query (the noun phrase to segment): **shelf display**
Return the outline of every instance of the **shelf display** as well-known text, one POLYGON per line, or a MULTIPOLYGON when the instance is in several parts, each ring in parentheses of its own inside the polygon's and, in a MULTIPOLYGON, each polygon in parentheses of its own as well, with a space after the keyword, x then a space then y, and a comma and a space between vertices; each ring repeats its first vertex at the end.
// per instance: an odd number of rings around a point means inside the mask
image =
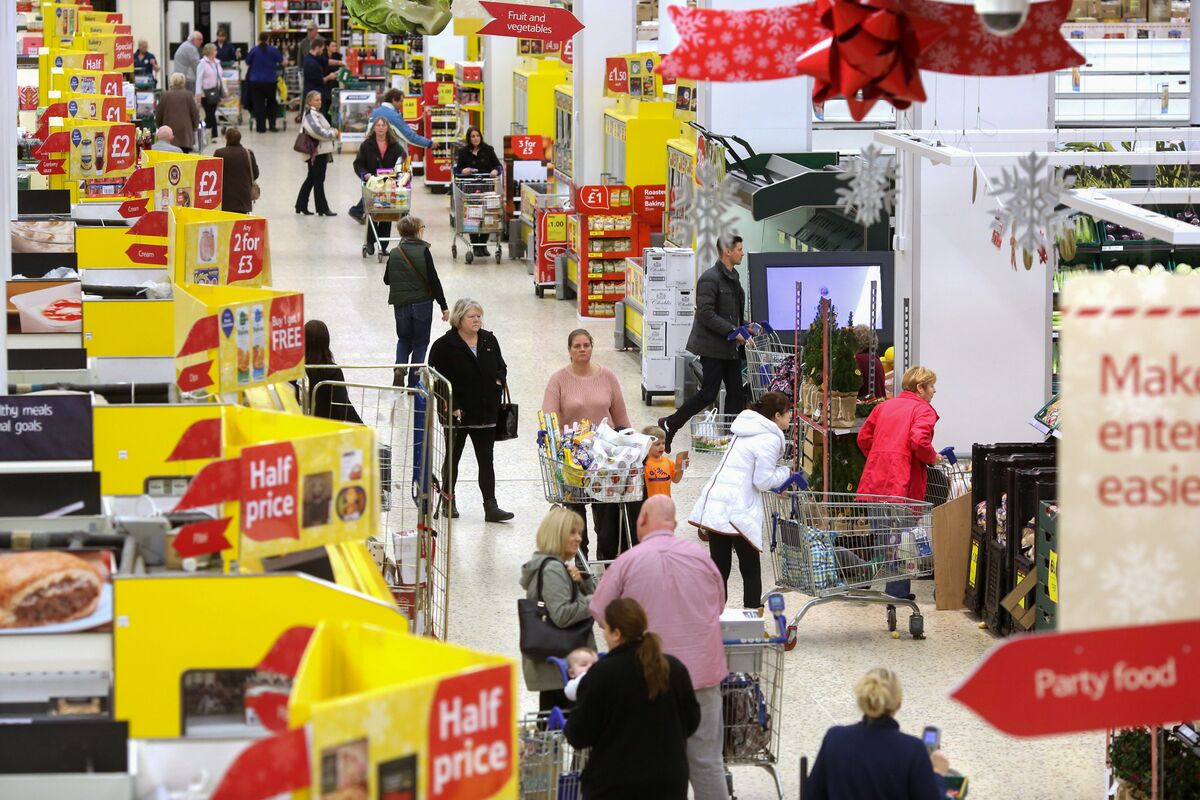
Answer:
POLYGON ((1169 126, 1188 123, 1189 118, 1190 70, 1188 28, 1182 25, 1182 35, 1145 38, 1134 30, 1128 38, 1114 38, 1109 26, 1083 26, 1070 28, 1071 44, 1088 59, 1085 65, 1056 73, 1054 80, 1055 119, 1059 126, 1103 124, 1114 126, 1141 124, 1169 126))
POLYGON ((674 105, 668 102, 644 101, 623 98, 616 108, 607 110, 604 115, 604 170, 609 179, 617 183, 632 185, 657 184, 663 183, 667 180, 666 143, 679 137, 679 124, 674 115, 674 105))
POLYGON ((460 62, 455 64, 454 81, 455 101, 458 105, 463 118, 463 131, 468 127, 474 127, 482 131, 484 127, 484 99, 483 66, 482 62, 460 62))
POLYGON ((298 45, 306 37, 309 24, 316 24, 319 35, 329 40, 335 40, 337 31, 337 17, 341 0, 263 0, 258 6, 258 30, 270 34, 269 43, 276 47, 290 59, 301 58, 304 54, 298 53, 298 45))
POLYGON ((439 103, 439 98, 445 99, 441 87, 449 86, 452 94, 453 84, 444 84, 426 83, 424 128, 427 136, 434 144, 425 152, 423 180, 426 186, 447 186, 452 182, 456 148, 461 140, 460 125, 461 121, 458 107, 451 102, 445 104, 439 103))
POLYGON ((559 178, 567 184, 568 188, 572 188, 574 171, 573 162, 573 87, 569 84, 555 86, 554 93, 555 125, 554 136, 556 144, 554 166, 559 178))
POLYGON ((568 70, 557 58, 525 58, 513 74, 513 133, 555 137, 555 87, 568 81, 568 70))
POLYGON ((577 294, 579 315, 583 317, 610 318, 614 315, 614 304, 625 296, 625 259, 636 255, 635 244, 640 237, 639 223, 633 209, 633 191, 629 186, 615 185, 588 186, 578 188, 575 198, 576 213, 568 217, 568 237, 570 244, 568 284, 577 294))

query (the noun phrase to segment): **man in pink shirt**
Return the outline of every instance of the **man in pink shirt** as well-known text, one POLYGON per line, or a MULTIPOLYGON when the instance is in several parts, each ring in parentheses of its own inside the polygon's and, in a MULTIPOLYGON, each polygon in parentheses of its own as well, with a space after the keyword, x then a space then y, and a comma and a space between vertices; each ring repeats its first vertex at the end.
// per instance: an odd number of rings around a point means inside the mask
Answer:
POLYGON ((650 629, 661 637, 665 651, 679 659, 687 667, 701 708, 700 728, 688 740, 689 777, 696 800, 729 800, 722 751, 722 707, 720 684, 728 673, 719 620, 725 604, 725 592, 720 573, 706 551, 696 543, 675 538, 676 508, 670 496, 658 495, 647 498, 637 519, 638 545, 619 556, 605 572, 589 606, 593 618, 602 621, 604 609, 615 599, 626 597, 637 600, 646 611, 650 629))

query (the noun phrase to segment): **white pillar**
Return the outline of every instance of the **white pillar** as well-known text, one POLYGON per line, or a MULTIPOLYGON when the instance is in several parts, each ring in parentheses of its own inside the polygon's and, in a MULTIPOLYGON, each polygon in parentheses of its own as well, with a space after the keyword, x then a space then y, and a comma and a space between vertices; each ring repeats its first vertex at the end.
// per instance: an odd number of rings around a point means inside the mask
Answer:
MULTIPOLYGON (((167 40, 164 36, 164 22, 163 3, 159 0, 116 0, 115 7, 116 12, 123 14, 125 23, 131 25, 135 43, 141 39, 147 40, 149 51, 157 57, 161 71, 166 71, 172 54, 167 52, 167 40)), ((248 33, 253 44, 257 31, 257 13, 254 17, 255 28, 248 33)))
POLYGON ((635 3, 610 0, 575 0, 572 13, 586 26, 575 36, 573 78, 573 157, 575 186, 600 183, 604 159, 603 114, 613 102, 603 96, 605 81, 605 61, 607 57, 636 52, 635 29, 635 3))
POLYGON ((513 120, 513 73, 519 62, 516 38, 484 36, 484 84, 486 88, 484 95, 484 139, 496 149, 499 155, 502 151, 503 137, 510 133, 513 120))
MULTIPOLYGON (((17 215, 17 161, 16 154, 17 144, 15 119, 17 110, 16 23, 15 3, 4 2, 0 4, 0 29, 3 33, 3 41, 10 43, 0 56, 0 109, 4 109, 4 114, 12 114, 10 121, 14 125, 0 125, 0 175, 5 176, 5 185, 0 188, 0 220, 7 222, 15 219, 17 215)), ((0 234, 0 301, 7 305, 7 282, 12 273, 12 261, 11 238, 6 224, 0 234)), ((0 395, 7 394, 8 383, 6 326, 0 326, 0 395)))
MULTIPOLYGON (((1191 126, 1200 125, 1200 98, 1189 98, 1189 113, 1191 126)), ((1200 75, 1200 49, 1195 46, 1190 46, 1190 76, 1200 75)), ((1192 14, 1190 20, 1190 45, 1200 41, 1200 14, 1192 14)))
MULTIPOLYGON (((900 206, 897 223, 895 334, 897 366, 903 365, 903 298, 911 298, 911 364, 921 364, 939 373, 937 407, 941 418, 936 435, 937 445, 965 447, 974 442, 1030 440, 1038 436, 1026 423, 1049 395, 1049 327, 1052 304, 1050 284, 1054 264, 1037 264, 1027 273, 1018 254, 1018 270, 1012 270, 1007 233, 1001 250, 990 244, 990 225, 996 204, 980 179, 976 202, 971 201, 973 166, 950 167, 907 156, 900 160, 900 206)), ((944 130, 988 128, 1043 129, 1051 127, 1052 75, 1001 78, 968 78, 924 72, 922 76, 929 100, 901 118, 901 124, 915 128, 944 130)), ((1014 145, 1010 141, 991 150, 1047 149, 1048 141, 1014 145)), ((1000 168, 989 167, 986 173, 994 180, 1000 168)))

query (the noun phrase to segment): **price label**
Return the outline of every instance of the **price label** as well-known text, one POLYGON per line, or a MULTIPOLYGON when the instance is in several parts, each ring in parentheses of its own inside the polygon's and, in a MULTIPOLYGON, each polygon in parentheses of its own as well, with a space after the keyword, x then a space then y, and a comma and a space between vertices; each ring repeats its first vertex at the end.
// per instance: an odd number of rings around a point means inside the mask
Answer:
POLYGON ((1058 603, 1058 557, 1056 551, 1051 550, 1049 556, 1049 564, 1047 586, 1049 599, 1054 603, 1058 603))
POLYGON ((417 98, 413 97, 411 98, 404 98, 402 106, 402 114, 405 120, 415 120, 421 115, 417 98))
POLYGON ((437 99, 438 105, 449 105, 454 103, 455 95, 453 83, 440 83, 437 87, 437 99))
POLYGON ((564 41, 561 48, 560 59, 564 65, 573 65, 573 38, 564 41))
POLYGON ((266 221, 262 219, 241 220, 232 225, 229 243, 229 283, 252 280, 262 273, 264 260, 266 221))
POLYGON ((223 160, 218 158, 211 158, 197 162, 195 177, 195 207, 210 210, 219 209, 221 204, 223 184, 223 160))
POLYGON ((606 95, 629 93, 629 81, 628 60, 622 57, 611 57, 606 59, 606 95))
POLYGON ((122 76, 118 73, 106 73, 101 76, 101 84, 100 94, 110 96, 119 96, 123 95, 123 81, 122 76))
POLYGON ((114 37, 113 46, 113 63, 112 68, 119 70, 131 67, 133 66, 134 44, 132 35, 119 35, 114 37))
POLYGON ((82 64, 82 69, 90 71, 100 71, 105 69, 105 59, 103 54, 99 53, 88 53, 83 57, 82 64))
POLYGON ((135 129, 133 125, 123 123, 110 127, 106 155, 107 161, 106 172, 114 172, 131 168, 136 163, 135 129))
POLYGON ((545 213, 543 216, 543 223, 544 231, 541 240, 544 243, 561 243, 567 241, 567 215, 564 213, 545 213))
POLYGON ((591 213, 605 212, 611 210, 611 198, 610 187, 603 185, 584 185, 578 191, 578 199, 577 204, 579 209, 591 213))
POLYGON ((103 99, 102 108, 102 119, 107 122, 120 122, 124 121, 126 108, 125 98, 111 97, 103 99))
POLYGON ((544 157, 544 149, 542 137, 526 135, 514 135, 510 141, 512 150, 515 159, 525 161, 541 161, 544 157))

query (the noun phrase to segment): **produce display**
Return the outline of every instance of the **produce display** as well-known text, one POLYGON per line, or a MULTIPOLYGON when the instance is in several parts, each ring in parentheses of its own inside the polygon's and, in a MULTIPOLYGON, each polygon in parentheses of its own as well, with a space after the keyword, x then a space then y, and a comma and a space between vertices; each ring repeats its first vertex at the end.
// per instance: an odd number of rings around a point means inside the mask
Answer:
POLYGON ((412 34, 437 35, 446 27, 451 18, 450 0, 346 0, 345 5, 354 20, 371 31, 392 35, 412 34))

